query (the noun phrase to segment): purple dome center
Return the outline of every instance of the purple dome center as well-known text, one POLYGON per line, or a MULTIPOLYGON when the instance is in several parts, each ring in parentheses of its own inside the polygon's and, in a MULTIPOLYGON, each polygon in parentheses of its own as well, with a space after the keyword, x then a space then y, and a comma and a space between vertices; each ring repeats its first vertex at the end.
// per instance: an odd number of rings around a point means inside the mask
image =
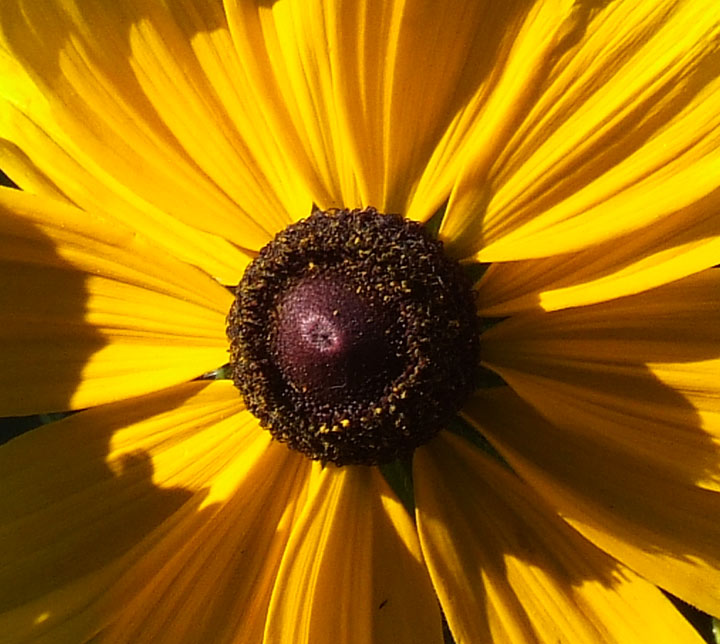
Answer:
POLYGON ((379 383, 388 383, 387 375, 399 361, 392 348, 392 327, 388 316, 356 294, 354 290, 331 275, 304 278, 286 292, 279 304, 274 346, 277 363, 289 384, 298 391, 311 394, 329 404, 350 397, 357 398, 358 391, 366 391, 368 395, 375 394, 379 383))

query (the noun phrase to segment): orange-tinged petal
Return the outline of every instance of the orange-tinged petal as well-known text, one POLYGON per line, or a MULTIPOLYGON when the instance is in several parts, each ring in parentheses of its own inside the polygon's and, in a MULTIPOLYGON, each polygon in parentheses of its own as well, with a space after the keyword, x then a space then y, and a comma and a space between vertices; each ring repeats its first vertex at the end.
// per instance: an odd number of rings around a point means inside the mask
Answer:
POLYGON ((0 579, 0 631, 10 642, 85 642, 101 630, 112 641, 240 641, 243 623, 261 627, 274 573, 287 535, 286 527, 295 503, 303 501, 304 463, 258 428, 256 420, 244 409, 235 388, 228 382, 192 383, 135 400, 99 407, 43 427, 10 442, 0 450, 0 479, 4 493, 0 502, 0 579), (169 626, 165 609, 183 604, 169 626), (121 637, 141 625, 149 629, 125 640, 121 637), (155 638, 160 623, 170 630, 155 638), (211 619, 220 612, 224 620, 211 619))
POLYGON ((461 438, 443 433, 430 444, 416 451, 414 473, 418 528, 423 551, 450 627, 458 644, 481 642, 541 642, 550 643, 643 642, 702 642, 660 591, 593 546, 568 526, 518 478, 461 438))
POLYGON ((205 231, 204 246, 216 245, 229 264, 234 247, 219 243, 225 238, 242 248, 257 250, 294 217, 310 212, 311 202, 300 176, 286 164, 275 128, 278 124, 269 122, 253 99, 219 1, 203 3, 176 2, 171 5, 133 2, 109 6, 102 2, 46 2, 42 7, 17 0, 5 2, 0 20, 0 45, 4 48, 9 82, 2 89, 5 116, 0 121, 0 136, 16 144, 73 202, 86 209, 106 208, 118 216, 122 212, 140 231, 162 237, 165 232, 188 252, 203 255, 206 249, 193 247, 190 230, 205 231))
MULTIPOLYGON (((481 117, 476 122, 477 133, 465 158, 465 170, 456 183, 441 233, 451 242, 457 256, 473 256, 480 261, 503 261, 542 257, 579 250, 655 224, 707 197, 717 189, 720 164, 720 81, 717 72, 720 37, 720 8, 714 1, 674 0, 640 4, 630 0, 613 2, 590 8, 573 3, 579 27, 554 50, 555 58, 532 68, 533 82, 522 89, 531 98, 518 102, 516 94, 508 93, 491 112, 502 126, 498 133, 481 117)), ((529 24, 526 34, 517 37, 515 47, 519 51, 544 25, 529 24)), ((512 66, 508 64, 503 72, 512 82, 512 66)))
POLYGON ((280 569, 270 606, 264 644, 372 644, 383 642, 418 644, 442 642, 441 619, 435 596, 421 558, 417 534, 409 516, 376 469, 365 467, 322 467, 315 465, 307 502, 293 529, 280 569))
POLYGON ((17 415, 81 408, 153 391, 194 378, 227 362, 227 342, 224 331, 226 314, 232 300, 231 294, 204 273, 169 256, 121 224, 59 202, 9 189, 0 189, 0 342, 5 365, 0 376, 0 414, 17 415))

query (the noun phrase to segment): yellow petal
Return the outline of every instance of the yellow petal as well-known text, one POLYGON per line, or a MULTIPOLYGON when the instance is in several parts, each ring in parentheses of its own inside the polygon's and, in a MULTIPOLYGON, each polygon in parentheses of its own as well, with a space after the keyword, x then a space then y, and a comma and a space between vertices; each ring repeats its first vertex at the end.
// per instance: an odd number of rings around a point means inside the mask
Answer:
POLYGON ((715 394, 710 410, 695 410, 680 394, 640 376, 623 379, 612 375, 592 377, 590 369, 584 374, 575 373, 577 387, 556 379, 547 384, 529 375, 513 377, 512 384, 536 409, 505 388, 480 392, 466 406, 465 415, 496 446, 512 467, 589 540, 652 582, 712 615, 720 613, 720 523, 720 495, 718 491, 718 398, 715 394), (615 400, 609 395, 614 387, 615 400))
POLYGON ((485 50, 487 76, 452 123, 429 165, 430 169, 441 164, 452 167, 452 173, 444 171, 437 178, 426 172, 419 193, 437 194, 427 183, 440 180, 453 182, 445 190, 451 189, 450 201, 440 232, 451 253, 458 257, 470 255, 484 242, 484 208, 492 192, 490 183, 485 176, 516 130, 524 115, 534 104, 542 81, 566 41, 583 28, 584 16, 573 10, 574 3, 569 0, 538 0, 531 3, 518 3, 501 14, 493 31, 501 35, 488 38, 485 50), (478 183, 458 196, 458 182, 462 189, 477 178, 478 183))
MULTIPOLYGON (((421 77, 433 72, 444 74, 444 59, 456 60, 464 55, 466 63, 457 81, 454 97, 457 102, 447 107, 445 114, 435 117, 445 128, 426 165, 408 210, 408 217, 424 220, 447 201, 458 177, 467 165, 468 149, 493 151, 513 128, 513 110, 532 98, 533 78, 554 44, 568 30, 568 21, 572 24, 571 1, 532 2, 509 0, 503 3, 483 2, 464 3, 462 11, 452 11, 446 3, 429 3, 440 11, 446 10, 451 16, 434 16, 435 21, 459 20, 455 28, 462 37, 466 35, 465 29, 470 28, 469 42, 460 44, 453 33, 442 34, 445 43, 432 42, 426 49, 434 59, 438 46, 449 46, 450 50, 418 72, 421 77), (518 51, 515 43, 527 32, 528 24, 535 29, 518 51), (512 71, 504 75, 505 66, 512 66, 512 71), (475 125, 482 120, 484 132, 475 125)), ((452 78, 440 76, 433 81, 441 87, 452 78)), ((452 239, 454 219, 450 224, 448 239, 452 239)))
POLYGON ((501 8, 466 0, 455 0, 441 4, 418 0, 376 0, 329 2, 291 0, 257 8, 251 3, 228 3, 228 19, 247 73, 256 87, 255 95, 270 119, 293 122, 298 137, 285 139, 284 148, 311 187, 313 199, 322 207, 373 205, 387 212, 401 212, 418 219, 427 219, 449 194, 451 180, 443 171, 440 155, 451 156, 462 138, 450 134, 424 182, 428 190, 413 200, 414 189, 445 131, 456 132, 455 117, 490 72, 493 60, 486 52, 502 37, 505 17, 519 11, 514 1, 501 8), (442 189, 432 189, 442 174, 442 189))
POLYGON ((0 414, 15 415, 81 408, 153 391, 194 378, 227 362, 227 342, 224 331, 226 314, 232 300, 230 293, 201 271, 175 260, 116 221, 87 213, 59 202, 9 189, 0 189, 0 342, 4 363, 0 383, 0 414))
POLYGON ((499 373, 517 392, 560 428, 569 423, 575 432, 582 427, 584 436, 622 458, 641 457, 666 478, 720 491, 720 399, 717 376, 720 371, 720 271, 714 269, 647 292, 601 304, 547 314, 537 313, 511 318, 483 334, 483 360, 499 373))
POLYGON ((253 91, 244 73, 220 3, 174 2, 171 8, 161 4, 127 3, 116 5, 56 0, 40 6, 7 1, 0 18, 0 44, 6 51, 4 68, 9 80, 1 89, 6 117, 0 120, 0 136, 16 144, 74 202, 87 210, 102 207, 124 216, 146 234, 153 230, 160 238, 165 231, 191 250, 190 229, 206 231, 205 246, 216 244, 231 257, 232 246, 217 244, 224 238, 243 248, 258 249, 294 217, 310 212, 311 201, 299 175, 287 165, 275 128, 252 99, 253 91))
MULTIPOLYGON (((195 265, 225 284, 236 284, 254 254, 243 250, 216 236, 205 233, 182 222, 163 211, 141 204, 133 203, 106 188, 97 179, 92 169, 81 165, 37 128, 33 126, 27 130, 32 136, 24 144, 28 150, 43 149, 42 158, 33 161, 15 145, 0 138, 0 163, 24 191, 31 193, 79 204, 91 211, 101 212, 122 222, 149 238, 177 258, 195 265), (87 195, 80 197, 75 189, 80 184, 87 195), (62 185, 68 193, 74 196, 75 202, 57 186, 62 185), (53 171, 42 169, 46 163, 53 171)), ((5 106, 0 100, 0 110, 5 106)))
POLYGON ((0 631, 9 642, 85 642, 102 629, 108 641, 237 641, 245 623, 261 630, 272 581, 287 536, 277 527, 285 525, 295 503, 302 500, 304 462, 282 446, 273 443, 243 406, 230 382, 192 383, 164 392, 83 412, 15 439, 0 449, 0 479, 4 493, 0 502, 0 631), (166 611, 174 608, 172 621, 168 624, 166 611), (146 627, 135 638, 132 628, 146 627))
POLYGON ((6 175, 16 177, 12 180, 17 186, 27 192, 40 195, 69 203, 73 202, 38 168, 22 150, 8 140, 0 138, 0 165, 6 175))
MULTIPOLYGON (((470 0, 437 3, 424 0, 376 0, 329 2, 305 1, 274 4, 273 9, 274 24, 278 34, 277 47, 270 50, 274 66, 288 76, 283 95, 301 129, 308 132, 309 157, 316 161, 316 174, 331 205, 373 205, 386 212, 407 212, 414 189, 445 129, 489 72, 491 61, 486 52, 501 36, 502 17, 516 10, 514 1, 500 8, 470 0)), ((415 202, 414 217, 422 219, 429 217, 437 206, 424 199, 415 202)), ((449 194, 447 184, 443 198, 449 194)), ((445 151, 452 154, 449 144, 445 151)))
MULTIPOLYGON (((303 503, 310 466, 307 460, 277 443, 269 444, 267 433, 259 430, 256 421, 245 412, 243 420, 247 427, 247 446, 230 457, 211 452, 212 444, 208 446, 208 463, 221 462, 223 470, 215 476, 198 512, 176 529, 124 574, 111 593, 112 598, 126 597, 124 608, 103 634, 102 642, 164 642, 171 644, 182 642, 261 642, 269 604, 277 573, 295 516, 303 503)), ((207 440, 185 447, 204 459, 207 440)), ((229 450, 239 436, 225 437, 220 449, 229 450)), ((226 396, 237 401, 237 393, 231 385, 226 396)), ((232 432, 238 432, 238 419, 233 419, 232 432)))
POLYGON ((637 293, 677 280, 715 265, 720 257, 720 219, 716 214, 720 208, 720 191, 716 191, 712 196, 678 212, 639 234, 634 233, 580 252, 541 259, 491 264, 476 289, 479 315, 498 316, 539 308, 547 311, 590 304, 637 293))
POLYGON ((372 644, 387 642, 414 644, 442 643, 441 620, 435 597, 421 557, 417 534, 410 518, 376 469, 365 467, 316 467, 310 485, 309 497, 293 530, 280 569, 270 606, 264 644, 372 644))
MULTIPOLYGON (((501 449, 514 450, 523 465, 506 454, 512 465, 548 497, 586 536, 652 581, 711 614, 720 614, 720 532, 715 518, 720 511, 720 410, 717 375, 720 369, 720 275, 714 269, 645 293, 592 306, 546 314, 530 314, 510 319, 484 334, 483 354, 488 364, 543 416, 535 418, 530 410, 503 412, 508 418, 487 420, 480 402, 471 409, 474 419, 501 449)), ((518 401, 509 401, 505 407, 522 409, 518 401)))
POLYGON ((661 592, 589 543, 566 524, 514 475, 457 436, 443 434, 415 454, 414 473, 418 528, 424 554, 453 634, 458 643, 491 642, 539 642, 552 643, 641 642, 670 644, 702 641, 661 592))
POLYGON ((10 57, 0 48, 0 75, 3 79, 0 92, 0 164, 22 189, 30 193, 62 199, 79 205, 91 211, 111 213, 126 224, 130 224, 177 257, 201 267, 211 275, 228 284, 237 283, 248 260, 245 253, 225 240, 183 223, 168 213, 139 199, 120 184, 107 185, 100 177, 104 176, 67 137, 63 131, 50 132, 48 123, 55 121, 42 94, 18 62, 10 57), (31 108, 33 116, 26 114, 31 108))
MULTIPOLYGON (((519 260, 577 251, 633 231, 640 231, 703 199, 717 189, 720 157, 720 80, 716 72, 720 37, 720 7, 712 0, 670 0, 648 3, 621 0, 586 10, 574 3, 575 28, 533 66, 518 61, 528 79, 515 73, 513 52, 502 70, 503 78, 487 104, 494 107, 491 115, 478 118, 464 160, 465 171, 455 185, 441 233, 452 242, 455 254, 485 261, 519 260)), ((548 28, 545 21, 535 20, 517 37, 514 51, 521 52, 548 28)), ((551 17, 557 2, 537 2, 551 17)))

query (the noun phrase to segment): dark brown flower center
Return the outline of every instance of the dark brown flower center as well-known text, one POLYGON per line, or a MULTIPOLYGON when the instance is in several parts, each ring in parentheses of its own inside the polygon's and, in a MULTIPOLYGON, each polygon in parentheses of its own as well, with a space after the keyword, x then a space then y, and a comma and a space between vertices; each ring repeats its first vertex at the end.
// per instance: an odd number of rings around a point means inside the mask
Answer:
POLYGON ((430 439, 459 408, 475 385, 478 360, 478 327, 469 285, 458 265, 444 256, 441 243, 431 238, 417 223, 367 210, 319 212, 287 228, 259 253, 236 289, 236 299, 227 319, 233 377, 249 408, 274 437, 312 458, 337 464, 377 464, 408 456, 415 448, 430 439))

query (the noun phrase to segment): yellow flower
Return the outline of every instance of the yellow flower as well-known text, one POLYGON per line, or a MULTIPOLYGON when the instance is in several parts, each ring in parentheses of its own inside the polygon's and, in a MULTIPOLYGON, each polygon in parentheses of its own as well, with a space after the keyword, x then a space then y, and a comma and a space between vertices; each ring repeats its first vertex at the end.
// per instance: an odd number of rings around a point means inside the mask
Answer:
POLYGON ((720 279, 713 267, 720 255, 720 7, 714 0, 239 0, 144 2, 137 0, 0 0, 0 165, 24 191, 0 190, 0 415, 85 410, 13 440, 0 449, 0 642, 35 642, 442 643, 441 609, 458 644, 489 642, 700 642, 656 585, 712 614, 720 614, 720 279), (474 426, 474 437, 444 430, 413 456, 414 517, 408 513, 377 467, 321 465, 270 439, 228 380, 196 379, 227 362, 225 320, 244 269, 277 232, 309 214, 314 204, 321 209, 372 207, 425 223, 445 206, 439 233, 449 254, 464 263, 492 263, 475 287, 479 316, 499 322, 481 336, 482 363, 505 383, 476 391, 452 426, 474 426))

